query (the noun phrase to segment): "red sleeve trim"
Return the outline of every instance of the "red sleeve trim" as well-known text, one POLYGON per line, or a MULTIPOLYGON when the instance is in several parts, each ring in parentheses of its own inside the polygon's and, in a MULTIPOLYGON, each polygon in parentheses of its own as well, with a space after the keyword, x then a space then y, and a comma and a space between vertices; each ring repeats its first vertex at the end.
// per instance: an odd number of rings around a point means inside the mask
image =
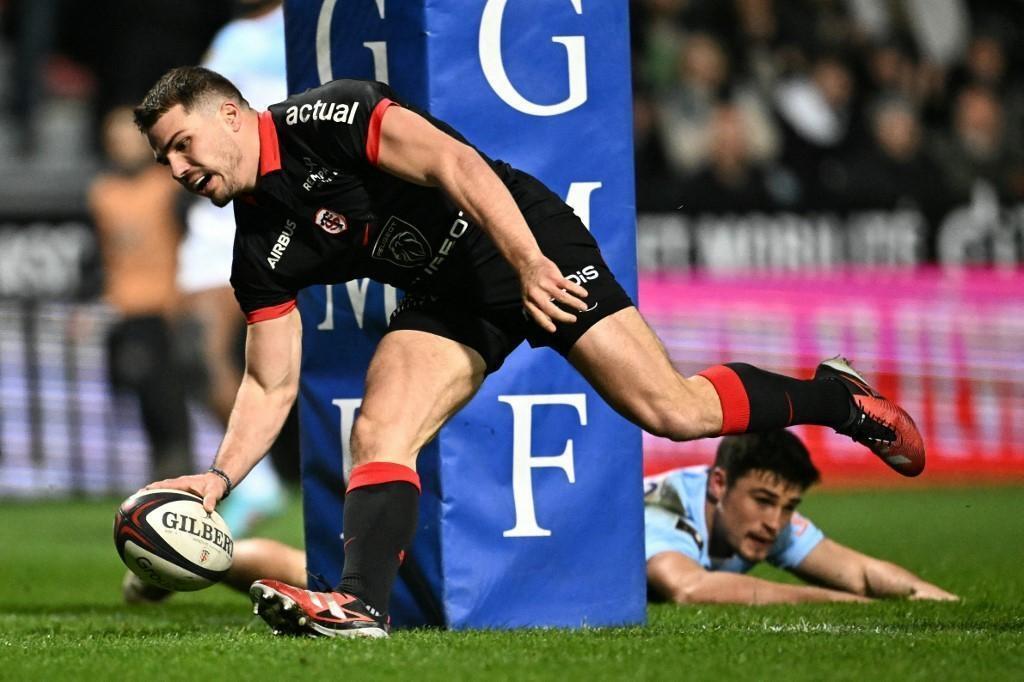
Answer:
POLYGON ((748 427, 750 418, 750 409, 749 398, 741 379, 733 369, 723 365, 718 365, 699 372, 698 375, 707 379, 711 382, 719 397, 723 414, 723 423, 721 435, 745 433, 748 427))
POLYGON ((390 106, 397 103, 387 98, 383 98, 375 107, 370 118, 366 142, 366 156, 370 163, 376 166, 378 162, 381 123, 385 113, 390 106))
POLYGON ((280 148, 275 124, 270 111, 259 112, 258 124, 260 145, 259 174, 262 176, 281 169, 280 148))
POLYGON ((288 314, 296 307, 296 300, 293 299, 284 303, 255 310, 246 314, 246 320, 248 324, 252 324, 278 318, 288 314))
POLYGON ((408 466, 391 462, 371 462, 353 468, 350 477, 347 492, 363 487, 392 482, 406 482, 415 486, 417 490, 421 491, 420 479, 417 472, 408 466))

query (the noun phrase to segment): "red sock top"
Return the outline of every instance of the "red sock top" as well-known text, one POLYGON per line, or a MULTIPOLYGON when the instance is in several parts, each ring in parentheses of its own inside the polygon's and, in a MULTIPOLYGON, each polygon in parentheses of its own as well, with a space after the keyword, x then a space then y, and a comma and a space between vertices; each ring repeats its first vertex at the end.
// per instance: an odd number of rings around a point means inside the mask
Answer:
POLYGON ((362 487, 386 483, 403 481, 411 484, 416 487, 417 491, 422 491, 418 474, 414 469, 402 464, 390 462, 371 462, 353 468, 347 489, 349 491, 362 487))
POLYGON ((723 414, 723 424, 721 435, 738 434, 745 433, 749 425, 750 417, 750 404, 746 390, 739 376, 732 368, 722 365, 718 365, 699 372, 698 375, 707 379, 711 382, 719 397, 723 414))

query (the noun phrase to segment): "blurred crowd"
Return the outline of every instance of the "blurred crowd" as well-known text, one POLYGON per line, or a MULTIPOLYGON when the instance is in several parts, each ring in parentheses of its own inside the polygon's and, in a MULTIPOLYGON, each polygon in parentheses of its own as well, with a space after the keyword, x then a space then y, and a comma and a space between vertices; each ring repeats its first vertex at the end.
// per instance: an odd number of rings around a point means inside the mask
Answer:
MULTIPOLYGON (((105 337, 105 365, 113 392, 115 420, 129 420, 134 405, 149 442, 153 480, 193 472, 197 458, 204 464, 213 453, 195 453, 190 401, 199 403, 225 429, 242 373, 245 324, 229 284, 234 228, 233 212, 190 197, 154 159, 148 143, 135 126, 132 110, 158 78, 175 66, 201 63, 227 76, 243 90, 252 105, 262 109, 287 97, 282 0, 9 0, 3 3, 3 29, 13 49, 8 61, 8 115, 17 129, 15 154, 28 161, 56 152, 42 123, 56 100, 79 102, 82 135, 89 140, 77 152, 93 161, 80 171, 86 212, 95 230, 103 277, 102 296, 112 315, 105 337)), ((297 424, 293 415, 272 452, 274 462, 258 465, 221 511, 236 534, 243 534, 256 519, 284 507, 283 479, 297 478, 297 424)), ((73 157, 74 150, 57 149, 58 153, 73 157)))
POLYGON ((1018 0, 633 0, 632 7, 634 114, 638 206, 641 211, 721 212, 914 207, 941 210, 966 199, 983 182, 1003 201, 1024 201, 1024 4, 1018 0))
POLYGON ((39 140, 40 108, 48 97, 84 100, 90 105, 93 151, 100 150, 103 117, 117 106, 135 105, 153 82, 169 68, 185 63, 198 63, 218 30, 230 20, 238 7, 246 3, 231 0, 15 0, 1 0, 3 33, 10 50, 8 105, 18 128, 18 138, 22 153, 31 154, 39 140))

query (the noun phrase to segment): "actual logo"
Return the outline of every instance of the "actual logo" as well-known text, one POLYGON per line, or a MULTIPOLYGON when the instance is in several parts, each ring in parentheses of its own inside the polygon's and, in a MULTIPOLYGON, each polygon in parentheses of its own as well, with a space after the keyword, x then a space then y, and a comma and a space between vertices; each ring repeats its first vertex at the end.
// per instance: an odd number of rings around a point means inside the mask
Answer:
POLYGON ((318 99, 315 103, 311 104, 294 105, 287 108, 285 120, 286 125, 290 126, 300 122, 304 123, 311 120, 330 121, 337 123, 343 123, 351 125, 354 121, 360 102, 344 103, 328 102, 318 99))
POLYGON ((314 217, 314 223, 320 227, 329 234, 339 234, 347 230, 347 221, 345 216, 334 212, 326 208, 321 208, 316 213, 314 217))
POLYGON ((201 552, 199 558, 199 562, 202 564, 206 562, 209 558, 210 554, 209 550, 204 548, 201 552))

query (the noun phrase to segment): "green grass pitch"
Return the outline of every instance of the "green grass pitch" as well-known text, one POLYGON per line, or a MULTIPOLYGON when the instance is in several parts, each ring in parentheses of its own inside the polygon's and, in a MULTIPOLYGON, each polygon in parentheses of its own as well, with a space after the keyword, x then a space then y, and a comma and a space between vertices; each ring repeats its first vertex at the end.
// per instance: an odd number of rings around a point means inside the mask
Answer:
MULTIPOLYGON (((248 598, 220 587, 176 597, 162 607, 128 608, 120 602, 119 583, 123 569, 111 542, 111 520, 117 501, 0 503, 0 680, 75 680, 360 679, 612 679, 929 679, 1024 680, 1024 488, 917 489, 908 484, 897 490, 862 492, 812 491, 803 510, 835 539, 902 564, 964 597, 961 604, 898 602, 787 607, 650 607, 648 626, 618 629, 457 632, 426 630, 400 632, 385 642, 277 639, 248 612, 248 598)), ((287 515, 264 527, 265 534, 296 543, 300 539, 300 509, 294 504, 287 515)))

